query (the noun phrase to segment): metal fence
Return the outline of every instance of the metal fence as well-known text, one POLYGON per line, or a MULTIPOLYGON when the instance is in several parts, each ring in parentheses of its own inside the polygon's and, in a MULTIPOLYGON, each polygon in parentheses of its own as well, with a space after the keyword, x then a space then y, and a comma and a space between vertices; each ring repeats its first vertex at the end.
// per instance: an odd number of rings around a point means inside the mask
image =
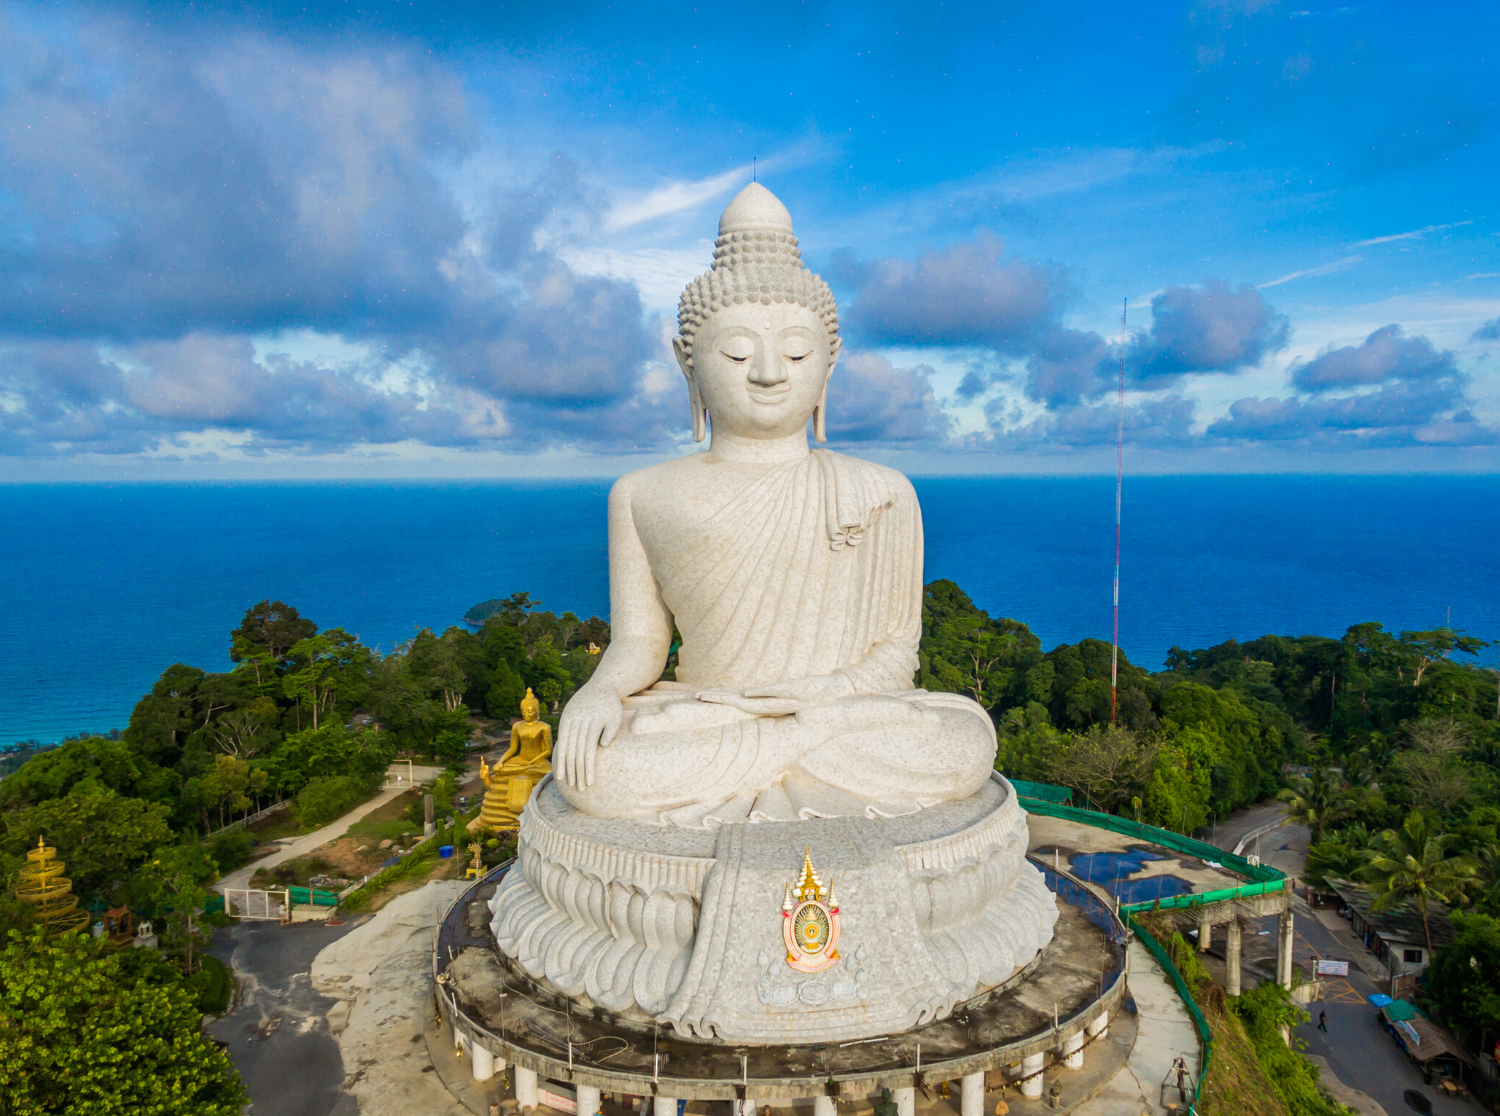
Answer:
POLYGON ((289 911, 290 904, 287 890, 271 891, 259 889, 248 889, 226 888, 224 894, 226 912, 242 919, 284 921, 289 911))

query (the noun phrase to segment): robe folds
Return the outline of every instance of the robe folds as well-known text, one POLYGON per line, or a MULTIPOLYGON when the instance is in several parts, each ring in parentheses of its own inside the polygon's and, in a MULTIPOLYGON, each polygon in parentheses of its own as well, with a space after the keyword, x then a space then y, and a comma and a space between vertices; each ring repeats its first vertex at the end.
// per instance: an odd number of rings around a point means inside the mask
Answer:
POLYGON ((845 673, 860 693, 886 693, 909 689, 918 665, 917 650, 921 632, 923 535, 919 507, 909 481, 895 470, 825 450, 812 450, 804 460, 771 468, 705 521, 682 525, 684 543, 652 570, 682 636, 675 689, 732 689, 808 676, 845 673))
POLYGON ((617 738, 597 752, 594 784, 561 787, 565 799, 586 813, 696 828, 738 821, 779 821, 819 817, 900 815, 971 794, 990 776, 996 737, 987 713, 964 696, 912 689, 921 630, 923 537, 919 506, 909 481, 893 469, 816 449, 801 460, 769 468, 702 521, 675 523, 672 549, 653 553, 652 574, 682 636, 676 678, 625 699, 626 720, 617 738), (696 701, 694 693, 836 674, 847 676, 855 694, 820 706, 823 729, 802 728, 798 716, 759 716, 725 704, 696 701))

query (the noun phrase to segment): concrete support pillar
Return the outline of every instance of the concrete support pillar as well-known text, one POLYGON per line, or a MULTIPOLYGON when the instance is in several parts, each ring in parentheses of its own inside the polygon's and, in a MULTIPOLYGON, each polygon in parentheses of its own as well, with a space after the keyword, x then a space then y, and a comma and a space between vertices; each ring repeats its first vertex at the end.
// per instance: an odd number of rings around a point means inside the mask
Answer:
POLYGON ((1036 1053, 1025 1057, 1022 1061, 1022 1075, 1021 1092, 1024 1097, 1035 1099, 1042 1097, 1043 1087, 1043 1071, 1046 1056, 1042 1053, 1036 1053))
POLYGON ((677 1116, 678 1108, 677 1098, 657 1095, 653 1100, 653 1116, 677 1116))
POLYGON ((1212 937, 1212 924, 1206 909, 1200 909, 1197 948, 1199 952, 1206 952, 1210 948, 1212 937))
POLYGON ((898 1116, 914 1116, 915 1108, 915 1088, 909 1087, 899 1087, 892 1090, 892 1098, 897 1107, 898 1116))
POLYGON ((1242 924, 1237 918, 1226 924, 1226 993, 1231 996, 1238 996, 1241 992, 1241 964, 1242 924))
POLYGON ((1294 916, 1289 908, 1280 915, 1278 925, 1277 982, 1290 991, 1292 985, 1294 934, 1294 916))
POLYGON ((961 1093, 960 1116, 983 1116, 984 1108, 984 1072, 964 1076, 961 1080, 961 1093))
POLYGON ((814 1116, 836 1116, 837 1110, 834 1098, 825 1094, 814 1097, 814 1116))
POLYGON ((478 1042, 472 1042, 470 1049, 473 1079, 477 1082, 486 1082, 495 1076, 495 1058, 491 1051, 478 1042))
POLYGON ((436 833, 435 820, 434 797, 429 793, 424 796, 424 838, 430 838, 436 833))
POLYGON ((599 1116, 601 1101, 601 1091, 596 1087, 575 1083, 577 1106, 577 1116, 599 1116))
POLYGON ((521 1110, 534 1109, 538 1104, 538 1090, 537 1075, 535 1071, 516 1066, 514 1076, 515 1098, 521 1110))
POLYGON ((1088 1023, 1087 1028, 1087 1034, 1092 1038, 1100 1040, 1107 1038, 1109 1018, 1107 1012, 1102 1012, 1088 1023))
POLYGON ((1081 1031, 1064 1040, 1061 1048, 1064 1066, 1070 1069, 1081 1069, 1084 1062, 1083 1048, 1085 1034, 1081 1031))

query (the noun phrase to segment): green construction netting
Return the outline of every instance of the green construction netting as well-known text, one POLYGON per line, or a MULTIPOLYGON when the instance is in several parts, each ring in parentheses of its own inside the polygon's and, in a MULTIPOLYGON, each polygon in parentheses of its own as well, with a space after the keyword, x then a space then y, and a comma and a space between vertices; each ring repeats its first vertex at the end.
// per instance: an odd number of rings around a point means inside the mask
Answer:
POLYGON ((1117 816, 1076 807, 1058 805, 1049 801, 1021 794, 1018 790, 1024 808, 1031 813, 1055 817, 1119 833, 1181 852, 1222 866, 1232 872, 1256 883, 1276 883, 1279 887, 1286 877, 1276 869, 1263 865, 1252 865, 1248 860, 1196 839, 1117 816))
MULTIPOLYGON (((1067 794, 1067 789, 1011 779, 1024 808, 1030 813, 1062 819, 1111 831, 1174 850, 1220 866, 1252 882, 1237 887, 1174 897, 1163 900, 1120 906, 1119 915, 1169 976, 1192 1020, 1203 1047, 1198 1092, 1207 1074, 1212 1052, 1211 1031, 1183 977, 1161 945, 1135 921, 1132 914, 1157 909, 1176 909, 1280 891, 1288 885, 1284 874, 1269 866, 1257 865, 1207 843, 1180 834, 1097 811, 1068 806, 1057 800, 1058 793, 1067 794)), ((1383 1010, 1388 1012, 1405 1001, 1397 1001, 1383 1010)))
POLYGON ((1035 799, 1059 805, 1068 805, 1071 801, 1072 792, 1069 788, 1017 779, 1007 779, 1015 788, 1019 797, 1035 799))
POLYGON ((289 902, 293 905, 304 905, 333 907, 338 905, 338 895, 332 892, 322 891, 301 887, 292 886, 287 888, 289 902))

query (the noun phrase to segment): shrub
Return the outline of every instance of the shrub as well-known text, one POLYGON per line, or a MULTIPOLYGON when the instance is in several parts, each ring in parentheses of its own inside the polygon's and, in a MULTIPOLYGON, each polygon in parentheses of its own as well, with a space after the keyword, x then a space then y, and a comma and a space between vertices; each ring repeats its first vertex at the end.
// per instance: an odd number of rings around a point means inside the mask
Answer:
POLYGON ((227 1008, 233 992, 233 979, 228 967, 217 958, 205 955, 201 959, 201 968, 185 981, 196 997, 198 1010, 206 1014, 222 1014, 227 1008))
POLYGON ((369 777, 348 776, 315 777, 297 794, 292 809, 300 825, 307 827, 316 827, 333 821, 354 807, 369 790, 369 777))
POLYGON ((240 827, 215 833, 205 841, 206 854, 217 864, 221 874, 229 872, 245 864, 258 843, 256 838, 240 827))
POLYGON ((1286 989, 1275 983, 1268 982, 1231 1000, 1232 1010, 1243 1024, 1257 1057, 1273 1087, 1292 1116, 1343 1116, 1348 1110, 1331 1099, 1319 1083, 1319 1069, 1283 1041, 1280 1028, 1283 1024, 1294 1028, 1311 1017, 1292 1001, 1286 989))

